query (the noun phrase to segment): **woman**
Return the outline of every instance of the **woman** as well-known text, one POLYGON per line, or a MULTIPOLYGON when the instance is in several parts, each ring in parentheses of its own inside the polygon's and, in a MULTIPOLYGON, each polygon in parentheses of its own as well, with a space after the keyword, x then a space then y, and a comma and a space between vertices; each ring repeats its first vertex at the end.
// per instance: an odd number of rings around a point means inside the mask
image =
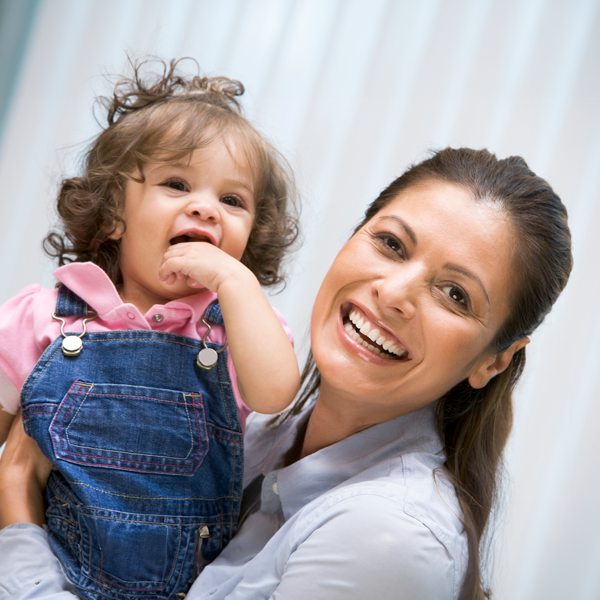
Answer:
MULTIPOLYGON (((240 529, 227 548, 196 580, 186 598, 315 598, 474 599, 486 597, 481 578, 479 547, 495 497, 498 465, 512 423, 511 395, 525 365, 525 346, 566 284, 572 264, 566 210, 552 189, 517 157, 499 161, 487 151, 445 149, 407 171, 379 195, 327 274, 316 299, 311 326, 313 356, 305 372, 303 393, 294 408, 275 425, 256 414, 249 422, 246 440, 245 492, 240 529)), ((16 522, 41 522, 41 506, 35 504, 1 516, 0 553, 11 551, 11 559, 0 566, 0 582, 9 598, 72 598, 50 555, 43 532, 35 526, 16 522)), ((47 471, 42 462, 32 463, 22 451, 29 443, 17 436, 10 438, 0 474, 0 506, 8 506, 11 490, 40 489, 47 471)))

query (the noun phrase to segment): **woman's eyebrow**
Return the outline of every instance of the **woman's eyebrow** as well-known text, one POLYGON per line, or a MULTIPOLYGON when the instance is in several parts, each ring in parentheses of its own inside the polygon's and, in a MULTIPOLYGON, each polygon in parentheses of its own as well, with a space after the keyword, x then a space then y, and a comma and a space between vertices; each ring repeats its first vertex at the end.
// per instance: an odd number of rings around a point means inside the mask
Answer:
POLYGON ((394 221, 401 225, 410 239, 414 246, 417 244, 417 239, 415 234, 413 230, 404 220, 397 216, 391 215, 385 215, 377 218, 380 219, 389 219, 394 221))
POLYGON ((461 267, 457 265, 448 263, 444 265, 444 268, 462 274, 478 283, 482 290, 484 294, 488 305, 490 305, 489 297, 485 288, 482 282, 476 275, 461 267))

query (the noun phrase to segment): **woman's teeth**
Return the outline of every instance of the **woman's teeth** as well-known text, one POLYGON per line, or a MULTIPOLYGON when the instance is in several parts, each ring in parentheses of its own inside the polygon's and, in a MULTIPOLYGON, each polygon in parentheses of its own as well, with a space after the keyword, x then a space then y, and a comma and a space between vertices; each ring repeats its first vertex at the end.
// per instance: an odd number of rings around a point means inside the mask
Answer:
POLYGON ((350 337, 377 355, 384 357, 398 359, 403 359, 407 357, 408 352, 400 348, 395 340, 387 338, 384 331, 380 331, 356 311, 353 308, 348 315, 349 320, 345 323, 344 327, 350 337), (375 345, 368 343, 360 334, 362 334, 371 340, 375 345))

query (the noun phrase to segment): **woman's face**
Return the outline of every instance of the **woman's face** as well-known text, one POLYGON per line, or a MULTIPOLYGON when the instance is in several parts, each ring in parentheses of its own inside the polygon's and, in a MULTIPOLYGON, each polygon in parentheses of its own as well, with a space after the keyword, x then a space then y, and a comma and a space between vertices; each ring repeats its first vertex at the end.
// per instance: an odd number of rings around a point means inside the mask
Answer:
POLYGON ((340 251, 324 280, 317 297, 312 317, 311 333, 313 352, 322 377, 322 392, 334 390, 357 408, 363 407, 382 418, 392 418, 429 404, 466 377, 476 387, 482 387, 497 370, 496 357, 490 350, 490 343, 508 315, 514 234, 506 214, 494 204, 474 201, 464 188, 434 180, 403 191, 355 234, 340 251))

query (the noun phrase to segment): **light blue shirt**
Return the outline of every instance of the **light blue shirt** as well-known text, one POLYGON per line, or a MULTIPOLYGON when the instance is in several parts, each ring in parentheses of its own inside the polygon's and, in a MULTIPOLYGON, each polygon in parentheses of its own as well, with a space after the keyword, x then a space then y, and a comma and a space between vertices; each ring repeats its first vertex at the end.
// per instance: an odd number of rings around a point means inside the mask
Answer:
MULTIPOLYGON (((435 429, 433 405, 413 413, 373 426, 282 469, 284 455, 293 443, 298 426, 306 417, 305 413, 276 428, 265 426, 270 417, 255 415, 249 417, 246 436, 245 485, 264 474, 258 508, 244 522, 233 540, 215 561, 204 569, 189 592, 186 600, 220 599, 327 600, 389 599, 398 600, 454 600, 458 597, 467 564, 467 542, 454 489, 440 469, 444 461, 441 443, 435 429)), ((45 532, 35 525, 17 524, 0 531, 0 600, 70 600, 74 598, 56 560, 49 549, 45 532)))

